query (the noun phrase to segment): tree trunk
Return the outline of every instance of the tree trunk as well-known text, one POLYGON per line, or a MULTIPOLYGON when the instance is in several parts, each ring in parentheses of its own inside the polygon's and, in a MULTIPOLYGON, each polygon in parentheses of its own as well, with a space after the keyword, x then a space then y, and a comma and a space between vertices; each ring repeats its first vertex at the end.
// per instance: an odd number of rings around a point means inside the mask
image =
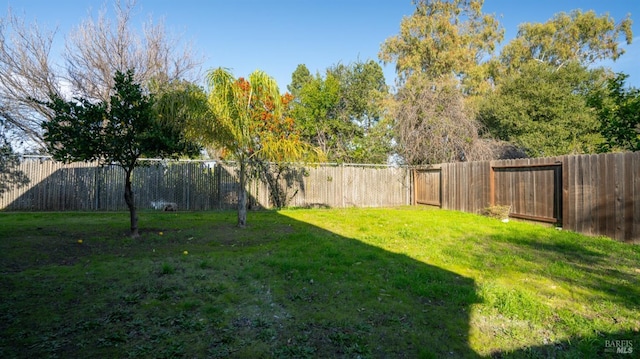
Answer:
POLYGON ((252 163, 259 168, 259 178, 264 180, 269 187, 269 195, 272 203, 274 207, 279 209, 284 207, 286 203, 286 194, 284 189, 279 185, 279 181, 283 170, 279 167, 275 172, 278 173, 274 175, 271 170, 270 163, 265 161, 257 160, 252 163))
POLYGON ((237 226, 240 228, 246 228, 247 208, 247 204, 246 181, 246 164, 245 159, 241 157, 239 160, 240 167, 239 174, 238 202, 238 221, 237 226))
POLYGON ((125 201, 129 209, 130 215, 131 238, 135 238, 139 237, 138 224, 138 220, 133 191, 132 188, 131 178, 132 170, 128 169, 125 169, 126 174, 125 185, 125 191, 124 198, 125 196, 125 201))

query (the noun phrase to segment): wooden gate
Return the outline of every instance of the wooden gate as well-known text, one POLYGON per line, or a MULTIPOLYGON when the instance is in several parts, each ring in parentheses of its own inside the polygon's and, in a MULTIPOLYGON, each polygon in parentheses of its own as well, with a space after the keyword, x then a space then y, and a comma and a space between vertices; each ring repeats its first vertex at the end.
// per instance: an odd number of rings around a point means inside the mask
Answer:
POLYGON ((413 171, 414 179, 413 178, 414 186, 414 204, 420 204, 431 205, 441 207, 442 205, 442 172, 440 166, 435 166, 431 168, 421 169, 417 169, 413 171))
POLYGON ((517 163, 511 164, 501 164, 491 165, 489 184, 490 184, 490 205, 511 205, 510 217, 558 224, 562 223, 562 163, 517 163))

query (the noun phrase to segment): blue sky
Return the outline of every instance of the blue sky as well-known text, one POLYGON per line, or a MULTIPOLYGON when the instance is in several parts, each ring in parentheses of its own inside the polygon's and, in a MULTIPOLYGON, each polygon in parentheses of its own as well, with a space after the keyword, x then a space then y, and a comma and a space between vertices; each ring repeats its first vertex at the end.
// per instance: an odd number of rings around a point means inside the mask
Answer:
MULTIPOLYGON (((320 72, 337 63, 347 64, 359 60, 378 59, 377 55, 381 44, 385 39, 398 33, 401 19, 414 11, 410 0, 221 0, 198 1, 138 0, 134 23, 146 21, 151 17, 154 21, 163 20, 168 31, 192 42, 194 47, 205 59, 204 70, 220 66, 231 68, 236 76, 245 76, 257 69, 263 70, 275 78, 284 92, 292 74, 298 64, 305 64, 312 73, 320 72)), ((484 12, 497 15, 506 32, 505 42, 516 35, 518 24, 525 22, 545 22, 556 13, 575 9, 594 10, 599 14, 609 13, 617 22, 630 13, 635 22, 633 27, 635 40, 632 45, 624 46, 627 52, 616 63, 607 64, 617 72, 624 72, 630 75, 627 84, 640 88, 640 0, 541 0, 535 1, 485 0, 484 12)), ((58 27, 58 43, 62 43, 66 34, 90 14, 95 17, 106 1, 81 0, 5 0, 0 15, 5 16, 8 8, 28 21, 37 20, 39 25, 49 28, 58 27)), ((387 82, 392 84, 395 77, 393 64, 384 67, 387 82)), ((107 2, 107 10, 112 11, 112 2, 107 2)))

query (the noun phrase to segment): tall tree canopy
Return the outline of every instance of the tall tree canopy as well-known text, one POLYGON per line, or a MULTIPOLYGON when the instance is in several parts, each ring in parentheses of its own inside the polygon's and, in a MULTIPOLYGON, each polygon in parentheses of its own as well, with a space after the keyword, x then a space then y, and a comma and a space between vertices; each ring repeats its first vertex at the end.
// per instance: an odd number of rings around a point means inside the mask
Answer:
POLYGON ((433 79, 453 75, 460 76, 469 91, 479 91, 486 87, 483 83, 488 73, 488 66, 480 62, 493 52, 496 46, 503 38, 503 32, 494 16, 482 13, 483 0, 415 0, 416 9, 411 16, 403 18, 400 25, 400 33, 385 40, 379 53, 379 58, 385 63, 396 62, 396 71, 402 83, 415 73, 422 73, 433 79))
POLYGON ((364 162, 385 163, 391 151, 388 121, 383 121, 384 117, 383 101, 388 93, 382 69, 374 60, 363 62, 359 61, 348 65, 339 64, 327 69, 324 77, 319 74, 303 82, 293 104, 292 114, 298 122, 305 140, 322 149, 330 161, 345 162, 364 162))
POLYGON ((5 18, 0 18, 0 117, 5 118, 14 129, 21 132, 22 137, 30 138, 36 147, 45 147, 40 126, 42 122, 51 120, 56 116, 49 107, 43 105, 52 93, 62 98, 68 93, 87 99, 108 102, 114 84, 113 75, 116 71, 125 72, 130 69, 135 70, 136 82, 146 84, 152 79, 167 81, 188 78, 197 71, 201 63, 188 44, 184 45, 179 38, 168 36, 162 23, 157 24, 149 23, 144 26, 142 34, 137 33, 132 23, 135 0, 115 0, 115 21, 111 23, 104 8, 96 19, 90 17, 64 38, 66 51, 61 56, 63 63, 54 62, 59 57, 52 53, 56 32, 44 29, 36 23, 30 24, 11 13, 5 18))
POLYGON ((296 68, 292 74, 291 79, 291 83, 287 87, 289 93, 295 97, 293 98, 298 97, 303 86, 312 80, 313 78, 308 68, 303 64, 299 64, 296 68))
POLYGON ((14 152, 10 142, 7 140, 2 119, 0 119, 0 198, 7 191, 13 188, 20 188, 27 185, 30 181, 24 172, 17 168, 20 163, 20 159, 14 152))
MULTIPOLYGON (((425 124, 435 117, 444 118, 442 108, 437 106, 453 80, 464 98, 465 108, 479 111, 480 123, 487 127, 473 125, 483 131, 482 136, 496 136, 499 141, 511 141, 516 147, 525 149, 529 155, 538 156, 596 151, 607 136, 623 139, 622 134, 633 135, 626 124, 634 121, 627 116, 625 121, 612 119, 614 108, 632 108, 633 100, 618 101, 622 96, 614 90, 607 92, 608 100, 602 100, 603 89, 612 73, 605 68, 596 67, 604 61, 618 59, 624 52, 621 42, 630 43, 633 38, 630 15, 618 23, 608 15, 599 16, 592 11, 575 10, 569 13, 559 13, 545 23, 526 23, 521 25, 517 36, 502 48, 499 57, 492 54, 503 37, 503 32, 494 16, 482 13, 483 0, 415 0, 415 13, 402 19, 399 34, 389 38, 382 44, 378 57, 385 63, 395 62, 400 82, 397 95, 391 106, 397 116, 394 128, 398 136, 396 140, 404 156, 409 156, 408 149, 428 145, 435 137, 415 136, 413 141, 405 126, 410 118, 425 124), (606 110, 594 107, 597 103, 607 105, 606 110), (424 81, 431 82, 428 86, 415 86, 424 81), (430 102, 435 108, 419 107, 430 102), (411 81, 418 74, 424 78, 411 81), (629 105, 609 105, 623 102, 629 105), (601 100, 595 102, 598 93, 601 100), (419 143, 418 138, 426 143, 419 143)), ((447 122, 443 120, 421 129, 443 129, 447 122)), ((409 162, 420 162, 425 160, 406 157, 409 162)), ((466 134, 456 140, 473 138, 466 134)))
POLYGON ((612 75, 608 69, 596 66, 600 60, 617 60, 624 52, 619 43, 622 34, 628 44, 632 38, 629 16, 617 24, 609 15, 598 16, 592 11, 575 10, 570 13, 559 13, 545 23, 527 23, 520 25, 518 35, 504 47, 500 55, 501 71, 495 74, 496 91, 481 102, 480 117, 491 133, 499 139, 512 142, 525 149, 529 156, 546 156, 579 153, 593 153, 604 148, 604 138, 616 132, 613 126, 624 124, 615 120, 610 104, 618 101, 614 83, 611 91, 603 91, 612 75))
POLYGON ((622 33, 627 44, 631 43, 633 37, 632 33, 630 16, 616 24, 614 19, 607 15, 598 16, 594 11, 583 12, 579 10, 575 10, 568 14, 561 12, 545 23, 525 23, 519 26, 518 35, 505 46, 501 52, 501 61, 509 69, 517 69, 530 60, 547 63, 555 68, 559 68, 570 62, 576 62, 584 66, 589 66, 599 61, 608 59, 616 61, 625 51, 620 46, 619 40, 622 33))
POLYGON ((314 150, 302 141, 294 126, 293 119, 285 115, 286 104, 292 99, 288 96, 281 96, 276 81, 262 71, 256 71, 249 75, 248 79, 234 77, 228 69, 218 68, 208 72, 207 79, 209 90, 208 100, 209 112, 207 116, 201 116, 191 123, 190 130, 191 137, 204 144, 219 146, 225 150, 227 157, 237 160, 239 165, 238 218, 238 227, 245 227, 247 212, 247 166, 250 161, 262 160, 269 161, 296 161, 303 160, 314 154, 314 150))
POLYGON ((625 81, 628 76, 624 74, 619 74, 615 77, 608 80, 606 91, 595 96, 591 99, 591 103, 597 111, 598 116, 600 120, 601 132, 605 140, 602 146, 601 150, 606 151, 640 151, 640 89, 625 87, 625 81))
POLYGON ((55 114, 52 120, 43 123, 44 135, 48 150, 56 160, 65 162, 82 161, 99 161, 103 164, 114 164, 124 169, 125 179, 124 199, 130 211, 131 237, 138 237, 138 222, 136 206, 131 179, 133 171, 139 164, 138 160, 142 157, 173 157, 184 154, 193 155, 199 153, 199 148, 185 139, 183 130, 170 121, 161 121, 153 108, 153 97, 145 94, 145 90, 139 84, 135 84, 133 70, 126 73, 116 72, 112 93, 108 102, 77 98, 68 102, 56 94, 52 94, 50 101, 44 104, 55 114))
POLYGON ((598 72, 590 71, 577 63, 571 63, 559 69, 549 64, 532 61, 522 66, 519 73, 506 78, 496 91, 483 100, 479 115, 482 122, 496 138, 511 142, 524 149, 530 157, 539 157, 581 153, 595 153, 603 139, 599 132, 599 123, 596 114, 589 106, 587 100, 592 89, 600 86, 603 77, 598 72))

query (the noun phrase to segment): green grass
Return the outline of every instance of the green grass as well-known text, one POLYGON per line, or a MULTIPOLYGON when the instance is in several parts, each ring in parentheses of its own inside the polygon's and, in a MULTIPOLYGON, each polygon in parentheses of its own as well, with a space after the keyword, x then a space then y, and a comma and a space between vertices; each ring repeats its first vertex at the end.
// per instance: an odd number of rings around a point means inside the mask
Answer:
POLYGON ((343 357, 348 358, 539 357, 580 358, 621 357, 605 347, 608 340, 631 340, 636 351, 640 344, 640 247, 520 222, 508 222, 463 213, 419 208, 389 209, 329 209, 250 212, 248 229, 236 229, 234 212, 163 213, 141 212, 141 239, 127 238, 127 213, 0 213, 0 358, 136 357, 283 358, 343 357))

